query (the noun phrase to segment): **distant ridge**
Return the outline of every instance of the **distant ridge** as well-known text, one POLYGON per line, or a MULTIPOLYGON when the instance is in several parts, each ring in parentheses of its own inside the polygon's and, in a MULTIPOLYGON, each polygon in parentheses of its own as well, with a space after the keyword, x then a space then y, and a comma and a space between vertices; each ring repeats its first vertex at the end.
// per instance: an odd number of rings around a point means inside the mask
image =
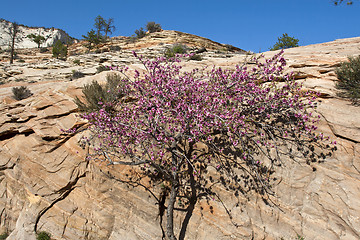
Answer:
MULTIPOLYGON (((36 48, 37 44, 29 39, 26 35, 33 34, 44 36, 46 40, 40 47, 47 47, 52 46, 58 39, 64 43, 69 42, 67 41, 73 42, 74 38, 71 37, 63 30, 52 27, 53 28, 37 27, 30 27, 19 23, 19 27, 20 31, 19 36, 23 39, 17 43, 16 48, 36 48)), ((0 21, 0 48, 7 48, 8 44, 9 44, 10 38, 6 31, 11 26, 11 22, 1 18, 0 21)))

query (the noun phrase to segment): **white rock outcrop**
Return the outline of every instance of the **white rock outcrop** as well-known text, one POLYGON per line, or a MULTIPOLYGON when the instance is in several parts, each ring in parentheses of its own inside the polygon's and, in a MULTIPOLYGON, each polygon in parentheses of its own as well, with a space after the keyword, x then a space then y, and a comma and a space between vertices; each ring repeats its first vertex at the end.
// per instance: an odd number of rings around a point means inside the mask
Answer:
MULTIPOLYGON (((20 32, 18 34, 21 40, 16 43, 16 48, 36 48, 37 44, 27 37, 29 34, 33 34, 38 35, 45 37, 46 41, 40 46, 45 47, 51 46, 58 40, 63 41, 61 42, 65 43, 70 40, 73 40, 66 32, 60 29, 53 28, 35 27, 29 27, 19 24, 19 28, 20 32)), ((0 19, 0 49, 6 49, 9 45, 10 41, 10 37, 8 31, 12 23, 3 19, 0 19)))

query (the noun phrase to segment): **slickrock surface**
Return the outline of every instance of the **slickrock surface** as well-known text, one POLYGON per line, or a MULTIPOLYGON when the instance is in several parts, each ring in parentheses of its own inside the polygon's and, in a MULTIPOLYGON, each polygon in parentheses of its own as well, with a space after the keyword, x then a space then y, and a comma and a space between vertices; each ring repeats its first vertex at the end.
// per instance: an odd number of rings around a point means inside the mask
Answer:
POLYGON ((0 54, 0 83, 28 82, 32 83, 42 81, 53 81, 71 79, 72 71, 80 71, 88 75, 92 75, 96 73, 99 66, 108 65, 121 65, 138 63, 137 59, 133 56, 132 51, 136 51, 138 54, 151 58, 164 55, 165 50, 176 44, 181 44, 187 47, 189 53, 194 52, 204 47, 207 51, 201 54, 204 59, 225 58, 230 58, 237 55, 244 55, 245 51, 229 45, 217 43, 205 38, 181 32, 168 30, 162 30, 164 31, 152 33, 143 38, 131 43, 128 37, 114 37, 109 42, 99 45, 98 49, 87 53, 88 49, 84 46, 84 42, 76 43, 70 46, 68 51, 71 56, 65 61, 52 58, 52 49, 48 47, 48 51, 41 53, 39 49, 18 49, 18 58, 12 66, 8 64, 9 55, 7 52, 0 54))
MULTIPOLYGON (((5 84, 0 87, 0 233, 8 230, 10 240, 35 239, 34 229, 51 233, 53 239, 161 239, 157 206, 154 199, 140 187, 132 187, 110 178, 109 174, 115 177, 127 172, 126 168, 115 166, 109 167, 98 162, 85 160, 86 152, 78 143, 84 132, 73 135, 60 131, 74 127, 85 127, 86 123, 78 115, 76 106, 73 102, 74 96, 81 94, 81 86, 94 80, 104 81, 107 72, 96 73, 96 68, 101 64, 131 64, 131 68, 142 68, 131 55, 131 46, 128 50, 123 47, 121 51, 76 55, 64 61, 50 59, 33 62, 17 63, 12 66, 2 63, 0 73, 5 84), (14 101, 10 88, 26 84, 35 95, 20 101, 14 101), (87 73, 85 77, 71 80, 72 69, 87 73), (75 59, 80 59, 80 65, 72 63, 75 59)), ((220 201, 216 200, 209 202, 213 209, 204 201, 198 204, 190 221, 186 239, 295 239, 297 234, 307 239, 338 239, 355 240, 360 238, 360 108, 352 105, 349 101, 336 97, 334 68, 349 56, 360 55, 360 37, 285 50, 285 57, 288 61, 289 71, 296 71, 298 81, 304 82, 304 86, 322 93, 317 111, 323 116, 319 129, 338 143, 338 151, 323 163, 315 165, 316 171, 304 163, 286 162, 279 173, 283 180, 275 187, 277 207, 268 206, 254 194, 248 202, 243 198, 238 199, 223 190, 223 203, 233 216, 233 224, 220 201)), ((187 61, 183 63, 185 69, 204 66, 231 67, 247 58, 244 54, 221 52, 209 48, 209 52, 202 53, 203 61, 187 61)), ((154 56, 161 53, 167 45, 149 44, 138 46, 140 53, 154 56)), ((180 225, 183 215, 178 214, 175 223, 176 227, 180 225)), ((271 56, 275 52, 266 52, 265 56, 271 56)))
MULTIPOLYGON (((172 30, 163 30, 160 32, 156 32, 148 34, 146 36, 135 41, 132 41, 130 37, 115 37, 111 38, 111 42, 105 43, 101 45, 97 52, 106 52, 113 51, 117 49, 128 50, 138 50, 151 47, 162 46, 169 44, 182 44, 191 47, 205 48, 208 50, 213 50, 222 51, 229 50, 232 52, 240 52, 244 53, 245 51, 236 47, 227 44, 223 44, 215 42, 209 39, 191 34, 172 30)), ((72 53, 82 53, 87 51, 83 43, 80 42, 71 46, 70 51, 72 53)))

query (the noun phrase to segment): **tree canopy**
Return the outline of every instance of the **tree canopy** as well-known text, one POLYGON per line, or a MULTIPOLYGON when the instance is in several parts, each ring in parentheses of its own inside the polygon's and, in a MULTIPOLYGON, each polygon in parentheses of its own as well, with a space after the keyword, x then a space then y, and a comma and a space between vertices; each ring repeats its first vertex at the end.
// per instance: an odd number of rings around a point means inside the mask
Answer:
POLYGON ((162 29, 160 24, 158 23, 152 22, 148 22, 146 26, 146 29, 151 33, 156 32, 160 32, 162 29))
POLYGON ((133 168, 132 172, 123 176, 121 182, 140 182, 144 179, 148 179, 149 192, 161 188, 161 195, 151 194, 158 200, 160 220, 166 214, 166 227, 164 232, 162 222, 163 237, 173 240, 177 239, 174 229, 174 211, 183 209, 186 213, 177 238, 184 239, 187 226, 196 204, 201 199, 221 199, 217 186, 233 192, 235 196, 253 191, 269 201, 273 193, 272 186, 278 181, 272 174, 287 162, 292 160, 309 164, 322 161, 331 152, 326 152, 325 139, 323 135, 315 132, 319 117, 312 110, 316 105, 316 93, 308 91, 301 91, 301 85, 293 80, 291 76, 283 73, 286 62, 281 52, 270 59, 253 58, 251 67, 245 64, 236 66, 235 70, 226 70, 219 68, 214 68, 208 72, 197 70, 183 72, 177 63, 179 59, 162 57, 155 60, 150 60, 138 57, 148 71, 143 72, 135 71, 134 76, 128 76, 126 68, 110 67, 126 75, 121 83, 123 96, 115 107, 116 111, 106 111, 110 103, 101 102, 105 106, 98 111, 86 113, 82 116, 89 121, 91 137, 83 139, 85 144, 90 144, 89 158, 100 160, 112 165, 123 165, 133 168))
POLYGON ((278 42, 271 48, 270 47, 270 51, 278 50, 280 49, 284 49, 296 47, 300 46, 298 44, 299 40, 293 37, 288 36, 287 32, 282 35, 283 36, 278 38, 278 42))
POLYGON ((7 28, 9 29, 5 29, 5 33, 9 35, 10 39, 9 45, 10 51, 10 64, 12 64, 14 60, 15 56, 15 48, 16 44, 22 40, 21 34, 20 36, 19 33, 21 33, 21 32, 19 24, 16 22, 11 22, 9 27, 7 28))
POLYGON ((94 48, 92 47, 100 43, 101 41, 101 40, 93 29, 88 32, 87 31, 87 35, 82 35, 82 36, 87 43, 85 46, 89 49, 90 49, 94 48))
POLYGON ((110 34, 112 34, 114 30, 115 32, 114 20, 113 18, 105 19, 102 16, 98 15, 95 19, 94 27, 96 31, 97 38, 100 39, 103 37, 102 33, 104 33, 104 37, 107 38, 109 33, 110 34))
POLYGON ((334 0, 334 4, 337 5, 341 5, 339 4, 346 3, 348 5, 352 5, 353 3, 353 1, 351 0, 334 0))
POLYGON ((34 34, 30 34, 26 36, 38 45, 37 46, 39 49, 40 47, 40 45, 46 40, 44 36, 34 34))

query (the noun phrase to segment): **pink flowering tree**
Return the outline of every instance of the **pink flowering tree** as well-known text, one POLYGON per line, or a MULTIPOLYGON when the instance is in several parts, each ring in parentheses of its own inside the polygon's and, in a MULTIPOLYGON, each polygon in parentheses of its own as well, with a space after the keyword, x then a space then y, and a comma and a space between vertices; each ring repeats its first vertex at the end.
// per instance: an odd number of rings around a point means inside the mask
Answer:
MULTIPOLYGON (((133 77, 123 78, 122 90, 126 95, 116 107, 116 111, 107 112, 104 108, 98 111, 82 115, 89 120, 92 137, 89 141, 93 147, 89 156, 109 163, 131 166, 138 176, 146 176, 154 186, 161 185, 163 189, 161 197, 155 197, 163 207, 158 214, 166 216, 165 231, 160 223, 165 238, 170 239, 184 239, 187 226, 196 204, 202 198, 219 199, 218 184, 237 195, 253 191, 269 200, 273 194, 272 185, 275 180, 272 175, 286 160, 305 161, 309 164, 324 159, 331 151, 320 151, 324 145, 323 136, 314 132, 320 117, 314 114, 316 93, 302 91, 300 85, 283 72, 286 62, 281 52, 270 59, 253 59, 251 65, 236 66, 235 70, 227 70, 215 68, 208 72, 196 70, 189 72, 181 71, 177 58, 172 59, 160 58, 153 60, 146 60, 138 57, 147 70, 141 73, 136 70, 133 77), (178 209, 186 212, 178 237, 174 232, 174 213, 178 209)), ((126 68, 116 69, 126 75, 126 68)))

